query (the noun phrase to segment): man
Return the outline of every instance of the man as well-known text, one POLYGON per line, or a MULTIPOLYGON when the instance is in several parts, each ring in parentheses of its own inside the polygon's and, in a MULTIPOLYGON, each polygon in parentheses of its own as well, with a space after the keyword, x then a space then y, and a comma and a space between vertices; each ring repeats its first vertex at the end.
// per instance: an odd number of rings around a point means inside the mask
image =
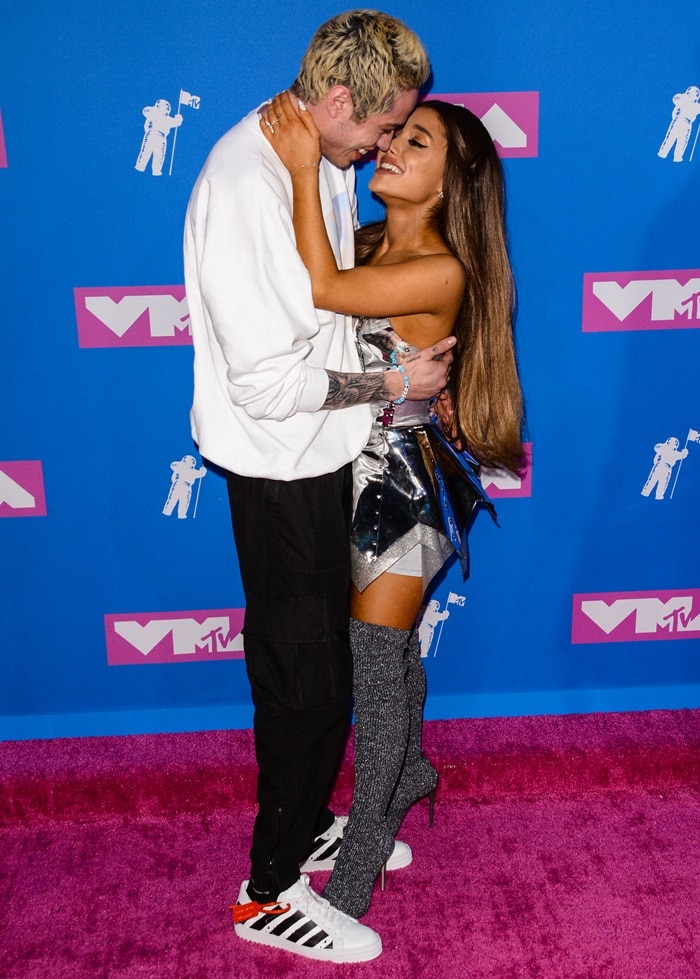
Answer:
MULTIPOLYGON (((312 891, 298 867, 333 866, 313 855, 336 851, 344 826, 324 806, 345 743, 351 692, 351 661, 348 638, 350 466, 369 436, 370 402, 402 398, 407 377, 409 400, 429 397, 445 384, 447 362, 433 359, 449 350, 450 340, 408 358, 404 371, 362 375, 348 317, 313 308, 309 278, 296 250, 291 215, 291 178, 260 131, 258 112, 252 112, 222 138, 212 152, 192 193, 185 231, 185 274, 195 353, 195 393, 192 414, 193 435, 203 455, 226 470, 235 540, 246 599, 245 638, 246 663, 255 708, 254 727, 258 767, 258 810, 253 833, 250 880, 243 883, 234 913, 235 931, 242 938, 330 961, 363 961, 381 953, 380 936, 335 909, 312 891)), ((352 266, 355 211, 353 163, 377 146, 385 150, 412 110, 430 69, 420 40, 398 20, 373 11, 351 11, 322 25, 312 39, 293 91, 303 99, 321 133, 320 189, 329 237, 341 267, 352 266)))

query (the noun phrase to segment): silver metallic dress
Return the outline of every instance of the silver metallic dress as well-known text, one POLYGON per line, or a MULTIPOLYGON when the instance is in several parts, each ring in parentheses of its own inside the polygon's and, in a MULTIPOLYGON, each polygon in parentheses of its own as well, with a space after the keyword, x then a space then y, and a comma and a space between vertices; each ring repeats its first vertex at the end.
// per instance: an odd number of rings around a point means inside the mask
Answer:
MULTIPOLYGON (((424 463, 420 439, 425 437, 422 425, 429 423, 429 402, 407 401, 391 408, 385 403, 372 405, 374 417, 369 440, 353 467, 354 507, 351 535, 352 576, 355 586, 361 591, 415 547, 421 547, 423 585, 427 585, 454 549, 441 531, 442 523, 432 481, 424 463)), ((387 319, 361 319, 356 322, 356 340, 365 372, 385 370, 397 360, 399 355, 415 349, 401 340, 387 319)))

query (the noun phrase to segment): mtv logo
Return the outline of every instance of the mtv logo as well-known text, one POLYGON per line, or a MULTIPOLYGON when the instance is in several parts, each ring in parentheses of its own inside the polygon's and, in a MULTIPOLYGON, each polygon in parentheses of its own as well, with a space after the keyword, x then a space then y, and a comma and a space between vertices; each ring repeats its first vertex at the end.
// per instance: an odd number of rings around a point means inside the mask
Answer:
POLYGON ((432 94, 430 98, 464 106, 478 116, 490 134, 501 157, 536 157, 538 152, 539 104, 539 92, 525 92, 468 93, 432 94))
POLYGON ((116 287, 74 288, 74 294, 79 342, 80 348, 191 345, 191 331, 184 286, 150 286, 146 287, 116 287))
POLYGON ((700 269, 620 273, 584 273, 582 332, 664 329, 687 329, 700 327, 700 269))
POLYGON ((8 164, 2 119, 2 116, 0 112, 0 168, 7 168, 8 164))
POLYGON ((525 469, 522 475, 518 476, 506 470, 482 468, 480 475, 481 481, 484 489, 491 499, 501 499, 532 496, 532 443, 524 443, 525 463, 525 469))
POLYGON ((42 465, 41 461, 14 461, 10 462, 0 462, 0 517, 28 517, 45 516, 47 513, 42 465))
POLYGON ((244 655, 242 634, 244 609, 225 609, 176 612, 139 613, 104 616, 108 665, 134 665, 152 663, 198 662, 215 660, 242 659, 244 655))
POLYGON ((573 596, 572 643, 577 644, 607 642, 621 642, 700 638, 700 589, 690 589, 681 591, 673 591, 582 594, 573 596))

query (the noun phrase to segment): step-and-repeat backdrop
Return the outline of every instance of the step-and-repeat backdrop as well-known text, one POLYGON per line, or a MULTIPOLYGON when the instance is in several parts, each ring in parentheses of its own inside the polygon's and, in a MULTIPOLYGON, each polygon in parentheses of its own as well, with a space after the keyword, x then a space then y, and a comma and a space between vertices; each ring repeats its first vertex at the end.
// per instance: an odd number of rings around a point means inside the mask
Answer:
MULTIPOLYGON (((212 144, 248 110, 292 81, 314 27, 343 8, 321 0, 292 5, 266 0, 254 5, 227 0, 85 3, 43 1, 8 7, 0 34, 0 225, 2 229, 0 507, 2 551, 0 737, 19 738, 249 726, 252 716, 242 650, 243 599, 222 476, 201 458, 189 433, 192 351, 181 259, 182 226, 189 192, 212 144)), ((517 338, 527 405, 529 467, 523 479, 488 471, 483 478, 498 507, 500 529, 482 516, 471 534, 472 577, 464 584, 456 567, 447 567, 429 597, 420 635, 429 679, 428 718, 700 706, 700 392, 700 74, 694 5, 653 3, 445 0, 438 6, 405 0, 385 9, 407 21, 424 39, 434 67, 431 94, 463 103, 484 119, 504 159, 509 189, 509 230, 518 291, 517 338)), ((376 218, 366 165, 359 173, 360 219, 376 218)))

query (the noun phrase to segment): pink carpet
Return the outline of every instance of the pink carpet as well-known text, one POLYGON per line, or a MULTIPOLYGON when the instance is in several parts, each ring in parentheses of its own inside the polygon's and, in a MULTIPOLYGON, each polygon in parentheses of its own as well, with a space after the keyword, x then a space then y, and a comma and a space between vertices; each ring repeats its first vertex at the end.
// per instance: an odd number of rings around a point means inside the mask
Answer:
MULTIPOLYGON (((699 979, 700 968, 700 710, 626 714, 433 722, 426 725, 426 745, 441 772, 434 829, 428 829, 425 804, 410 812, 401 835, 415 849, 412 867, 389 875, 385 893, 378 891, 365 921, 382 934, 385 952, 376 962, 350 966, 320 964, 236 940, 228 909, 246 872, 251 825, 254 770, 250 732, 238 732, 81 739, 0 744, 0 898, 0 976, 4 979, 253 979, 260 976, 406 979, 699 979)), ((350 751, 334 799, 339 811, 347 806, 351 787, 350 751)), ((319 888, 328 875, 314 875, 319 888)))

